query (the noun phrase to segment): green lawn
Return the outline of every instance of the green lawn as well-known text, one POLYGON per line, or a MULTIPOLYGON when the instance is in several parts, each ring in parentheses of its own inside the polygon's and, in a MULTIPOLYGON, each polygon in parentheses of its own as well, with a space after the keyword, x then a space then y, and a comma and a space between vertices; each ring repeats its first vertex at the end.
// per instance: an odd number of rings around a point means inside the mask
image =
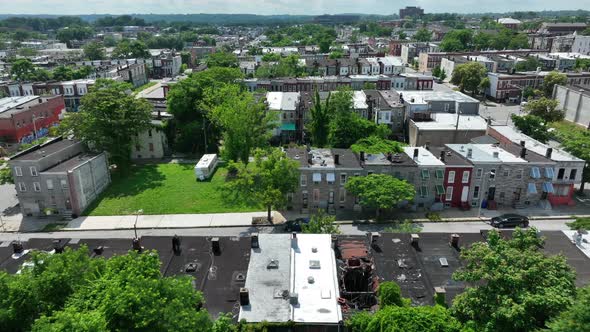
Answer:
POLYGON ((85 215, 129 215, 142 208, 144 214, 180 214, 264 211, 264 208, 238 204, 234 204, 223 199, 223 191, 222 187, 228 170, 222 167, 218 169, 210 181, 196 182, 192 165, 173 164, 150 165, 134 166, 128 175, 121 177, 113 177, 113 181, 107 190, 85 211, 85 215))

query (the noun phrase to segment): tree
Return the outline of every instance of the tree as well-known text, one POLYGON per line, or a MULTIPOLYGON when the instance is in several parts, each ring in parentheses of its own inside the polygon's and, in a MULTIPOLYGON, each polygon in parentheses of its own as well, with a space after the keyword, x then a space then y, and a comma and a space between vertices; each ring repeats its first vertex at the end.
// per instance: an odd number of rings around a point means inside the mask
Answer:
POLYGON ((335 217, 328 215, 322 210, 318 210, 315 214, 312 215, 310 220, 308 224, 302 223, 302 232, 312 234, 341 234, 339 227, 335 222, 335 217))
POLYGON ((312 107, 310 111, 311 115, 311 119, 308 127, 309 127, 311 134, 311 139, 313 144, 317 147, 322 148, 327 144, 328 140, 328 134, 330 118, 329 110, 330 108, 330 98, 331 94, 329 94, 325 102, 322 102, 320 98, 319 92, 315 89, 314 96, 314 102, 312 107))
POLYGON ((494 37, 491 34, 480 31, 474 35, 473 38, 473 45, 476 50, 484 50, 492 47, 492 41, 494 37))
MULTIPOLYGON (((222 154, 225 160, 237 161, 239 160, 247 164, 251 152, 254 148, 266 146, 271 136, 271 130, 277 119, 272 117, 277 113, 266 112, 266 105, 261 101, 256 101, 252 93, 242 90, 240 86, 231 84, 215 91, 209 90, 210 98, 221 102, 212 108, 209 114, 210 119, 215 123, 220 126, 223 134, 223 147, 222 154)), ((206 104, 212 104, 212 102, 206 104)))
POLYGON ((75 309, 68 309, 56 312, 53 316, 43 316, 35 322, 32 328, 32 332, 54 332, 69 331, 92 332, 107 332, 109 331, 106 317, 97 311, 77 312, 75 309))
POLYGON ((368 136, 370 137, 360 139, 354 144, 350 147, 354 153, 358 153, 362 152, 369 153, 400 153, 404 150, 402 148, 404 144, 396 141, 388 140, 378 136, 368 136))
POLYGON ((545 122, 543 118, 534 115, 530 115, 518 116, 512 113, 511 118, 516 128, 517 128, 523 133, 545 144, 550 138, 550 132, 547 130, 549 129, 545 122))
POLYGON ((232 53, 222 52, 216 52, 208 55, 205 61, 208 68, 218 67, 222 67, 237 68, 238 66, 238 60, 236 55, 232 53))
POLYGON ((556 128, 555 132, 555 136, 560 142, 564 149, 576 157, 586 161, 582 176, 582 180, 579 189, 579 193, 583 194, 584 192, 586 182, 590 182, 590 143, 590 131, 584 128, 581 128, 574 124, 561 123, 556 125, 555 123, 551 125, 556 128))
POLYGON ((21 48, 18 50, 18 54, 21 56, 26 57, 31 57, 36 56, 38 52, 34 49, 30 48, 21 48))
POLYGON ((538 236, 536 229, 532 228, 525 230, 517 228, 509 240, 504 240, 498 231, 493 230, 488 233, 487 243, 480 242, 474 244, 469 248, 461 251, 461 259, 467 263, 453 274, 453 279, 471 284, 462 294, 455 297, 452 308, 455 317, 464 322, 471 321, 481 331, 532 331, 545 327, 545 323, 569 305, 575 293, 575 274, 563 256, 546 257, 542 250, 544 239, 538 236))
POLYGON ((524 88, 522 93, 522 97, 524 100, 528 100, 532 98, 535 98, 541 95, 542 92, 529 86, 529 87, 524 88))
POLYGON ((518 61, 515 66, 515 70, 518 71, 535 71, 542 66, 540 62, 537 58, 533 57, 528 57, 523 61, 518 61))
POLYGON ((443 81, 447 78, 447 75, 445 69, 441 69, 441 71, 438 77, 439 77, 440 80, 443 81))
POLYGON ((433 306, 419 306, 415 307, 403 306, 387 306, 379 310, 373 314, 363 311, 355 314, 345 322, 349 331, 354 332, 380 332, 384 331, 423 332, 450 332, 469 331, 461 329, 461 324, 450 313, 445 307, 438 305, 433 306))
POLYGON ((346 190, 354 195, 359 197, 361 206, 377 210, 378 218, 381 209, 390 209, 394 207, 399 203, 405 201, 412 201, 415 196, 415 187, 404 180, 400 180, 392 176, 384 174, 372 174, 365 177, 353 177, 346 182, 345 186, 346 190))
POLYGON ((490 88, 491 84, 489 77, 485 77, 480 81, 479 88, 480 90, 483 95, 485 95, 485 91, 490 88))
POLYGON ((567 224, 570 229, 575 230, 590 230, 590 218, 584 218, 578 217, 574 222, 568 223, 567 224))
POLYGON ((126 39, 119 42, 115 48, 112 53, 112 58, 116 58, 125 59, 132 58, 147 59, 152 57, 145 43, 139 40, 131 41, 126 39))
POLYGON ((435 77, 437 77, 441 74, 441 70, 440 65, 438 65, 434 67, 432 71, 432 75, 435 77))
POLYGON ((53 70, 53 77, 55 80, 62 81, 72 80, 74 77, 74 72, 71 67, 62 65, 57 67, 53 70))
POLYGON ((254 154, 254 162, 248 165, 242 164, 233 164, 237 171, 236 177, 225 184, 229 199, 236 201, 249 202, 253 204, 261 204, 267 207, 268 214, 267 217, 269 222, 272 222, 271 213, 272 207, 283 207, 286 203, 286 197, 288 193, 294 192, 299 180, 298 173, 298 163, 288 158, 285 153, 278 149, 273 149, 269 151, 265 151, 257 149, 254 154))
POLYGON ((330 59, 339 59, 344 57, 344 52, 340 49, 336 49, 331 52, 329 56, 330 59))
POLYGON ((137 99, 127 92, 131 90, 130 84, 117 82, 111 80, 99 79, 92 90, 81 99, 81 111, 70 115, 61 123, 65 131, 72 131, 77 138, 82 140, 90 149, 100 151, 107 150, 111 162, 124 169, 129 163, 135 135, 149 129, 151 118, 151 106, 145 99, 137 99))
POLYGON ((425 28, 422 28, 418 29, 414 36, 414 39, 419 42, 430 42, 432 37, 432 32, 428 30, 425 28))
POLYGON ((379 300, 379 304, 381 308, 388 306, 397 306, 401 307, 410 305, 404 299, 401 294, 401 290, 400 286, 396 283, 392 281, 387 281, 379 284, 378 292, 379 300))
POLYGON ((590 311, 587 309, 590 308, 590 286, 587 286, 578 290, 576 298, 573 304, 548 324, 549 331, 554 332, 587 332, 590 325, 590 311))
POLYGON ((454 70, 451 79, 451 83, 456 85, 460 87, 461 91, 469 91, 473 94, 477 91, 482 81, 486 76, 487 71, 484 65, 478 62, 469 62, 457 66, 454 70))
POLYGON ((93 31, 90 27, 84 26, 73 26, 69 27, 66 27, 58 30, 56 36, 59 41, 68 45, 68 47, 72 47, 72 41, 76 40, 81 41, 89 38, 93 36, 93 31))
POLYGON ((96 42, 92 42, 88 43, 83 47, 84 53, 89 60, 101 60, 105 59, 105 52, 103 47, 100 43, 96 42))
POLYGON ((563 86, 567 84, 567 75, 563 73, 560 73, 556 71, 552 71, 544 77, 543 82, 542 89, 544 94, 546 98, 551 98, 553 94, 553 90, 555 85, 561 85, 563 86))
POLYGON ((441 42, 440 46, 441 50, 447 52, 458 51, 462 51, 467 50, 471 48, 472 38, 472 31, 468 29, 455 29, 457 30, 452 30, 446 34, 441 42))
POLYGON ((529 101, 526 105, 524 109, 528 114, 536 116, 541 118, 548 122, 554 122, 562 120, 564 117, 564 113, 561 111, 556 109, 559 101, 542 97, 541 99, 529 101))
POLYGON ((14 182, 12 174, 10 167, 4 166, 5 164, 6 163, 2 162, 0 164, 0 185, 9 184, 14 184, 14 182))
POLYGON ((24 81, 29 80, 34 76, 35 72, 35 68, 32 62, 28 59, 16 59, 12 64, 10 71, 11 75, 15 80, 20 81, 24 81))

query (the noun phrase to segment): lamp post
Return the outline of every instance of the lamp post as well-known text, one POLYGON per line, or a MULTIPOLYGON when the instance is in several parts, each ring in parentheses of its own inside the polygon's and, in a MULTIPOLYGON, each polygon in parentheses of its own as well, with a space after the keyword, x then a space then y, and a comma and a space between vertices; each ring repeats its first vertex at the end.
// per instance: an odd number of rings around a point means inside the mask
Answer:
POLYGON ((483 200, 484 196, 486 192, 485 188, 487 181, 488 176, 491 177, 491 176, 495 176, 495 172, 493 171, 488 172, 484 173, 484 177, 480 195, 481 195, 481 197, 479 201, 478 214, 478 218, 481 218, 481 212, 483 200))
POLYGON ((36 141, 38 139, 37 135, 36 124, 36 120, 39 119, 44 119, 44 117, 36 117, 34 113, 32 116, 32 120, 34 128, 34 140, 36 141))
POLYGON ((134 227, 134 231, 135 239, 138 239, 137 232, 137 228, 136 228, 139 215, 142 215, 144 210, 140 209, 135 212, 136 219, 135 217, 134 227))

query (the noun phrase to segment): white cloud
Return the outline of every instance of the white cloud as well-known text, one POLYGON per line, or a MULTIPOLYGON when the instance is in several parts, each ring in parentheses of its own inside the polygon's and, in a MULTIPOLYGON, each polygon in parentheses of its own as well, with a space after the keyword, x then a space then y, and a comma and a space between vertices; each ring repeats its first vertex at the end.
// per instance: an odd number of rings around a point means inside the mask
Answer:
POLYGON ((264 14, 307 14, 314 15, 327 13, 331 14, 340 13, 362 13, 385 14, 397 13, 399 8, 409 5, 419 5, 427 12, 501 12, 517 10, 529 11, 590 8, 590 0, 581 0, 577 1, 569 0, 557 2, 553 0, 523 0, 519 1, 507 0, 457 0, 453 1, 427 0, 403 1, 379 0, 206 0, 85 0, 81 1, 67 0, 0 0, 0 14, 107 14, 152 13, 160 14, 181 13, 241 13, 264 14))

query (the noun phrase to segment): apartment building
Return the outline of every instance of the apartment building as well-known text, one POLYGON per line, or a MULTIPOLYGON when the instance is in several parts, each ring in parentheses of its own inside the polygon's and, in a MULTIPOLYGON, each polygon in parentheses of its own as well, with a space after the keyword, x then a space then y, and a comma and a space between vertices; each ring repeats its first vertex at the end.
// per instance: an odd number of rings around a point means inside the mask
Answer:
POLYGON ((590 55, 590 36, 576 35, 574 39, 574 41, 572 45, 572 52, 573 52, 585 55, 590 55))
POLYGON ((386 124, 400 140, 403 140, 404 132, 404 106, 399 95, 394 90, 363 90, 367 98, 366 102, 369 108, 369 114, 372 114, 376 124, 386 124))
POLYGON ((0 99, 0 141, 8 143, 28 143, 40 137, 45 137, 48 133, 50 128, 57 125, 62 118, 65 112, 64 98, 62 96, 46 97, 29 95, 21 97, 8 97, 0 99))
POLYGON ((562 150, 553 148, 534 139, 524 134, 509 126, 501 126, 496 125, 488 127, 487 134, 499 141, 502 147, 511 146, 514 152, 514 146, 518 144, 525 147, 529 152, 527 156, 535 155, 542 156, 553 163, 546 162, 544 174, 552 184, 553 190, 547 193, 547 199, 552 206, 565 205, 575 205, 574 193, 576 185, 579 185, 582 181, 582 175, 585 163, 584 160, 577 158, 562 150), (550 171, 549 167, 553 167, 550 171))
POLYGON ((137 133, 134 139, 135 143, 131 152, 131 158, 135 160, 144 159, 162 159, 168 152, 168 144, 166 135, 163 128, 163 121, 159 120, 151 120, 151 127, 147 130, 143 132, 137 133))
POLYGON ((277 128, 273 130, 273 135, 279 139, 281 143, 295 142, 301 138, 303 129, 300 122, 301 116, 301 96, 299 92, 266 92, 266 102, 270 111, 276 113, 276 117, 278 124, 277 128))
POLYGON ((57 214, 75 217, 81 214, 98 196, 110 184, 110 177, 107 158, 104 153, 94 154, 85 152, 81 141, 59 138, 36 146, 12 156, 8 162, 13 176, 22 213, 26 216, 43 216, 49 214, 57 214))
POLYGON ((436 51, 426 52, 427 51, 421 52, 418 56, 419 71, 425 72, 430 71, 436 67, 441 65, 442 58, 456 58, 464 56, 474 57, 477 56, 481 56, 488 57, 502 55, 525 56, 529 56, 530 54, 543 53, 548 52, 543 49, 534 50, 532 49, 522 49, 520 50, 499 50, 481 51, 459 52, 440 52, 436 51))
POLYGON ((424 11, 422 8, 414 6, 406 6, 406 7, 399 10, 399 15, 401 19, 403 19, 407 17, 420 17, 424 15, 424 11))

